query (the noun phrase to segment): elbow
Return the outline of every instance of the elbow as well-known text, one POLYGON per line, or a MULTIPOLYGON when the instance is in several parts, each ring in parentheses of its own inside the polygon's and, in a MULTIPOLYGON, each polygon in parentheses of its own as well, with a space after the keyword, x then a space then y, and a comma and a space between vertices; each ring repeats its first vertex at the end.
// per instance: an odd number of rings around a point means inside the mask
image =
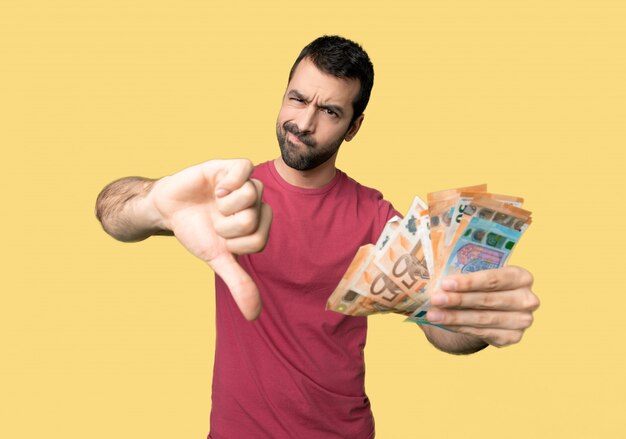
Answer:
POLYGON ((142 237, 133 236, 128 233, 129 229, 128 225, 123 224, 120 213, 121 209, 118 203, 113 202, 109 185, 100 192, 96 200, 94 213, 102 228, 106 233, 115 239, 122 242, 134 242, 143 240, 148 236, 142 237))

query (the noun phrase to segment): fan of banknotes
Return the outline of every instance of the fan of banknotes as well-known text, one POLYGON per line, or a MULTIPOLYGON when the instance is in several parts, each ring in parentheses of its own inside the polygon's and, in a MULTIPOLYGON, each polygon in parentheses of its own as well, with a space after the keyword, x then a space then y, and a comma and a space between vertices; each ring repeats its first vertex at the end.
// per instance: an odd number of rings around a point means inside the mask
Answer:
POLYGON ((472 272, 501 267, 505 264, 521 236, 531 223, 531 212, 521 208, 524 199, 518 197, 488 193, 486 184, 428 193, 427 204, 416 196, 405 218, 395 217, 389 220, 376 243, 360 247, 339 284, 329 298, 326 308, 346 315, 363 316, 379 313, 399 313, 418 323, 428 323, 425 316, 430 306, 429 296, 438 288, 443 277, 451 274, 472 272))

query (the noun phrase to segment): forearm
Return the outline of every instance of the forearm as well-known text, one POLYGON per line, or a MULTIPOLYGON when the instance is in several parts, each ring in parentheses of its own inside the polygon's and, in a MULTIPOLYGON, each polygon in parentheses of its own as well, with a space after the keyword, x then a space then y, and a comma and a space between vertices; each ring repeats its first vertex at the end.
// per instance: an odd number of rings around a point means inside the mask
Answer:
POLYGON ((462 355, 475 353, 483 349, 489 345, 477 337, 462 334, 446 330, 435 326, 427 325, 420 325, 430 343, 438 349, 448 353, 462 355))
POLYGON ((160 216, 149 196, 152 188, 156 180, 137 177, 127 177, 113 182, 106 186, 98 196, 96 203, 96 216, 101 223, 104 230, 115 239, 126 242, 139 241, 156 234, 172 234, 164 229, 160 220, 160 216))

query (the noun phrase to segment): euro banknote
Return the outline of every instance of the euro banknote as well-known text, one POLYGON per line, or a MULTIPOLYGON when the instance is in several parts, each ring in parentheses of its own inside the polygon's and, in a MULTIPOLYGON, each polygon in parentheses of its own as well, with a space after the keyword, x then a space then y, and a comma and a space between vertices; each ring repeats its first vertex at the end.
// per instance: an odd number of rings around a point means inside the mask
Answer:
POLYGON ((327 309, 349 315, 367 315, 393 312, 407 316, 409 320, 421 323, 428 323, 425 316, 430 306, 429 296, 438 288, 441 281, 447 275, 502 267, 508 260, 523 233, 531 223, 531 213, 521 208, 524 199, 518 197, 489 193, 485 184, 429 193, 427 197, 428 204, 416 196, 404 218, 394 218, 387 223, 376 243, 360 247, 337 287, 328 299, 327 309))

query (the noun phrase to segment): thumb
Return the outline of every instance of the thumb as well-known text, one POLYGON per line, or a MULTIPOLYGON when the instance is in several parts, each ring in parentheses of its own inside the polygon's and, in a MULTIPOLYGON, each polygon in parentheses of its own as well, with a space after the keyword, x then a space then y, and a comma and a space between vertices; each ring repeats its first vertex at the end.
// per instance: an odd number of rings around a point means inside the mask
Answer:
POLYGON ((241 312, 247 320, 255 320, 259 315, 261 311, 261 302, 259 292, 257 286, 249 275, 238 263, 230 252, 224 252, 212 259, 209 264, 218 276, 219 275, 228 287, 241 312))

